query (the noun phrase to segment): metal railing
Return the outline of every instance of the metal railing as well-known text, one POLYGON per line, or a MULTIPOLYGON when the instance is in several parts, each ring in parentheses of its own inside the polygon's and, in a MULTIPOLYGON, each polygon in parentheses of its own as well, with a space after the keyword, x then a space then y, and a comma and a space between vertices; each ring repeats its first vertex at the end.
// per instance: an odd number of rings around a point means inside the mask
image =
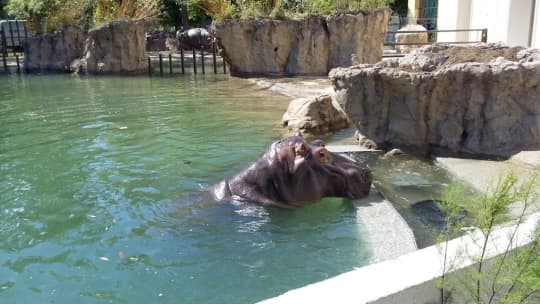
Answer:
MULTIPOLYGON (((406 31, 388 31, 388 33, 391 33, 394 37, 396 33, 402 34, 423 33, 427 33, 431 38, 428 39, 428 42, 389 42, 385 42, 384 45, 386 47, 390 46, 394 48, 401 45, 416 45, 420 46, 425 45, 430 45, 435 43, 462 44, 487 43, 487 28, 482 29, 462 29, 444 30, 440 30, 412 31, 414 30, 406 31), (480 33, 480 40, 453 41, 437 41, 437 33, 458 33, 460 32, 476 32, 480 33)), ((382 57, 400 57, 405 55, 403 54, 399 54, 386 54, 382 57)))
POLYGON ((206 74, 206 66, 207 68, 206 60, 211 60, 212 64, 211 65, 214 74, 218 74, 218 61, 222 61, 223 73, 227 74, 226 64, 224 59, 218 60, 217 50, 218 50, 216 43, 214 41, 211 49, 206 53, 204 49, 198 50, 193 49, 188 51, 181 49, 177 52, 160 52, 156 55, 148 57, 148 73, 150 77, 154 75, 156 64, 160 75, 160 76, 164 76, 165 72, 165 65, 168 65, 168 75, 181 74, 186 74, 187 70, 191 68, 193 74, 197 74, 200 68, 201 74, 206 74), (207 59, 206 57, 210 56, 212 57, 207 59), (191 52, 191 56, 187 52, 191 52))
POLYGON ((28 38, 28 34, 26 26, 26 20, 0 20, 0 55, 2 59, 3 72, 9 72, 11 67, 16 67, 18 73, 21 71, 20 57, 23 53, 23 43, 28 38))

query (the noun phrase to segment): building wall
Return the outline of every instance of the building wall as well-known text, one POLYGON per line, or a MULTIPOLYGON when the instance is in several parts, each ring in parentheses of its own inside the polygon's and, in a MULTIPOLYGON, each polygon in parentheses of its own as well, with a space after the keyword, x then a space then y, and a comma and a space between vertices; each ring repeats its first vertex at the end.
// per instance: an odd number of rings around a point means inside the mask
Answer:
MULTIPOLYGON (((470 28, 471 0, 457 0, 453 1, 439 1, 438 8, 438 18, 437 22, 439 30, 454 29, 466 29, 470 28)), ((444 42, 469 41, 469 33, 465 32, 446 32, 437 34, 437 42, 444 42)))
MULTIPOLYGON (((510 4, 511 0, 472 0, 471 7, 471 21, 470 28, 488 28, 488 42, 502 42, 506 43, 508 38, 508 29, 510 4)), ((469 38, 471 40, 475 38, 476 33, 470 33, 469 38)))
MULTIPOLYGON (((439 1, 438 16, 438 29, 477 29, 488 28, 488 37, 487 42, 502 42, 511 46, 531 46, 540 47, 540 0, 452 0, 454 1, 439 1), (534 1, 536 1, 535 14, 535 18, 531 18, 531 14, 534 1)), ((439 33, 437 41, 442 42, 469 41, 477 41, 481 40, 481 32, 470 32, 468 33, 439 33)))
POLYGON ((531 21, 532 0, 511 0, 510 3, 510 7, 508 23, 507 39, 506 44, 513 46, 523 46, 525 47, 529 45, 529 35, 531 28, 531 21))
POLYGON ((416 20, 421 17, 421 11, 423 3, 423 0, 408 0, 408 23, 411 24, 416 24, 416 20))
POLYGON ((535 48, 540 48, 540 1, 536 0, 535 11, 535 15, 532 34, 531 36, 532 40, 531 46, 535 48))

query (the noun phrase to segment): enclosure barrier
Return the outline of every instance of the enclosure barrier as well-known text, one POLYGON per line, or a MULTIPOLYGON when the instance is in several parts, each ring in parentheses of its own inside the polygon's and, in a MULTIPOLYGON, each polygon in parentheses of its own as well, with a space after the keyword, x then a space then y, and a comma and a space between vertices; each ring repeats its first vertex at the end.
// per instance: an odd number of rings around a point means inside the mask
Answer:
MULTIPOLYGON (((487 41, 487 27, 482 29, 464 29, 442 30, 433 30, 417 31, 413 30, 407 31, 388 31, 387 34, 394 36, 397 34, 428 33, 428 42, 405 42, 399 43, 395 42, 384 42, 384 47, 391 46, 394 50, 397 45, 431 45, 435 43, 460 44, 472 44, 481 42, 486 43, 487 41), (481 33, 480 40, 458 41, 451 41, 447 42, 441 41, 437 41, 437 33, 457 33, 459 32, 477 32, 481 33)), ((405 54, 394 53, 396 54, 384 54, 383 57, 403 57, 405 54)))
MULTIPOLYGON (((200 65, 200 71, 202 74, 206 74, 206 68, 205 59, 206 55, 211 55, 212 65, 214 74, 218 74, 218 60, 216 43, 214 41, 210 53, 205 53, 204 49, 197 50, 193 49, 192 52, 191 57, 186 55, 185 51, 182 49, 175 53, 178 56, 173 56, 173 53, 169 52, 167 57, 164 58, 164 54, 160 52, 157 56, 157 63, 153 62, 152 58, 156 58, 156 56, 148 56, 148 74, 151 78, 153 76, 156 64, 161 77, 165 76, 164 65, 168 64, 168 74, 171 75, 175 74, 174 71, 175 61, 178 63, 181 74, 186 74, 187 70, 186 68, 187 62, 191 63, 193 74, 198 74, 198 65, 200 65), (196 56, 198 52, 200 56, 196 56), (166 60, 169 62, 164 62, 166 60)), ((221 58, 223 66, 223 73, 226 74, 227 72, 225 60, 221 58)))
MULTIPOLYGON (((497 226, 487 238, 480 231, 476 229, 460 237, 406 254, 393 259, 366 266, 341 274, 337 276, 296 289, 291 290, 279 296, 259 302, 259 304, 324 303, 357 304, 361 303, 380 304, 413 303, 465 303, 464 299, 459 298, 458 292, 464 297, 467 293, 466 286, 461 285, 465 278, 470 278, 472 269, 478 270, 478 262, 482 254, 486 262, 526 246, 535 244, 534 236, 540 224, 540 211, 532 214, 521 222, 497 226), (445 281, 455 284, 455 302, 449 302, 442 298, 441 291, 438 285, 445 271, 445 281), (485 254, 481 253, 485 248, 485 254), (485 247, 480 246, 485 243, 485 247)), ((486 268, 484 273, 489 273, 490 264, 486 263, 486 268)))
POLYGON ((28 34, 26 26, 26 20, 0 20, 0 54, 2 57, 2 63, 3 71, 7 73, 11 66, 16 66, 16 71, 21 72, 21 67, 19 55, 23 54, 23 43, 28 38, 28 34))

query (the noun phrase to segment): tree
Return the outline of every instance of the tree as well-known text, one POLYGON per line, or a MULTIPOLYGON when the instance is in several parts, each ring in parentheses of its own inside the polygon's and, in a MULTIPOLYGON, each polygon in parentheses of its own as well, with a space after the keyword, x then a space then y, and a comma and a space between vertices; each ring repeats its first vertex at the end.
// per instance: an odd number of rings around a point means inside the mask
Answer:
MULTIPOLYGON (((536 175, 524 184, 519 184, 517 178, 511 174, 499 179, 494 188, 477 197, 466 195, 458 188, 452 186, 443 200, 442 208, 447 215, 447 227, 442 237, 446 242, 462 228, 460 222, 456 220, 457 210, 467 205, 471 211, 475 223, 483 237, 483 241, 477 244, 481 255, 473 257, 477 265, 458 279, 460 286, 453 286, 446 278, 446 274, 454 270, 445 268, 449 261, 444 251, 443 271, 439 286, 441 290, 441 302, 446 303, 451 297, 450 290, 456 287, 465 292, 464 297, 469 301, 476 304, 487 303, 536 303, 540 296, 540 227, 537 227, 530 244, 522 248, 511 250, 511 244, 515 240, 519 226, 531 210, 538 210, 539 199, 536 175), (517 223, 513 232, 509 235, 510 241, 504 253, 492 259, 486 259, 486 251, 489 239, 497 225, 509 221, 508 210, 509 206, 517 202, 521 204, 520 214, 513 221, 517 223)), ((468 256, 466 250, 463 255, 468 256)))
POLYGON ((77 24, 84 20, 83 15, 87 8, 92 4, 93 0, 8 0, 6 8, 8 14, 18 19, 26 19, 29 30, 37 32, 49 32, 68 24, 77 24))
POLYGON ((0 19, 7 19, 8 16, 6 11, 5 8, 7 4, 8 0, 0 0, 0 19))

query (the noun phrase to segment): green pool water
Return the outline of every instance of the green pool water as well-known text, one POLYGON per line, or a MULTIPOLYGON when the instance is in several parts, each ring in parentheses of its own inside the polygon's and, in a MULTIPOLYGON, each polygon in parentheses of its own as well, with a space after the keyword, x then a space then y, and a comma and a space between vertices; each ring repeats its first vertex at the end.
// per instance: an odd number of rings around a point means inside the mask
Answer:
POLYGON ((281 136, 280 119, 290 99, 272 94, 247 81, 223 76, 156 78, 81 77, 68 75, 1 75, 0 80, 0 303, 252 303, 338 274, 366 264, 370 255, 351 203, 340 199, 329 199, 299 210, 266 209, 255 205, 218 205, 198 198, 197 192, 233 174, 258 157, 270 143, 281 136))

